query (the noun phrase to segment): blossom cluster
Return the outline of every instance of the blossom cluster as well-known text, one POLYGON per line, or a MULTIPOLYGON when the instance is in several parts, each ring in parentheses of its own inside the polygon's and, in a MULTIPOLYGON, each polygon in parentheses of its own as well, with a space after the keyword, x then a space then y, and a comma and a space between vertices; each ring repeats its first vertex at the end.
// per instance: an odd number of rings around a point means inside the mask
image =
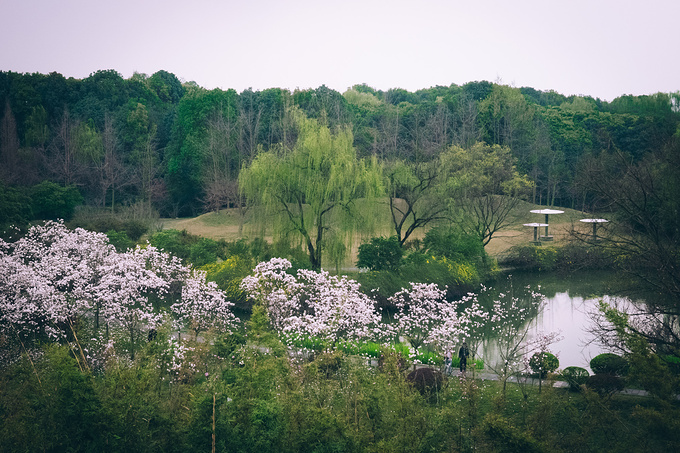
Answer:
POLYGON ((105 235, 81 229, 70 230, 61 222, 50 222, 31 228, 23 238, 11 243, 0 240, 0 330, 12 330, 20 334, 43 334, 53 338, 62 336, 70 323, 92 320, 96 331, 102 323, 110 327, 120 327, 128 332, 133 343, 143 328, 152 329, 161 321, 161 316, 154 307, 154 303, 164 300, 173 300, 172 310, 179 328, 193 327, 195 333, 213 326, 229 329, 237 320, 231 312, 232 304, 214 284, 205 281, 205 274, 182 264, 179 259, 151 246, 141 247, 118 254, 105 235))
POLYGON ((463 341, 471 338, 476 330, 488 319, 489 314, 483 310, 476 298, 475 294, 470 293, 459 301, 451 302, 446 300, 445 291, 441 290, 434 284, 411 283, 411 289, 403 289, 389 299, 399 310, 394 316, 396 323, 392 325, 398 335, 402 336, 408 340, 412 348, 417 351, 422 345, 430 345, 445 351, 451 351, 463 341))
POLYGON ((279 331, 287 335, 313 336, 335 342, 341 339, 366 339, 379 335, 380 316, 372 299, 360 292, 358 283, 346 277, 331 276, 327 271, 316 272, 304 269, 298 270, 296 277, 286 272, 292 266, 288 260, 275 258, 269 261, 258 264, 251 276, 245 278, 242 283, 242 288, 252 299, 266 308, 272 324, 279 331))

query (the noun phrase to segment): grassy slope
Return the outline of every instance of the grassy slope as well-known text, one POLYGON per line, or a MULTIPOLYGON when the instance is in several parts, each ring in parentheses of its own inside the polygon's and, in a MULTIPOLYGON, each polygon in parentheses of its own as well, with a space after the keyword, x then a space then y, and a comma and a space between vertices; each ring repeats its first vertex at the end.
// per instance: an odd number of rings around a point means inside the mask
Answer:
MULTIPOLYGON (((194 218, 168 219, 162 219, 163 229, 171 229, 184 230, 192 234, 215 239, 224 239, 230 241, 239 239, 239 216, 236 209, 225 209, 218 212, 207 213, 194 218)), ((524 223, 543 222, 545 216, 528 212, 535 209, 544 209, 545 207, 521 201, 514 213, 514 220, 510 226, 496 234, 486 248, 487 252, 492 256, 497 257, 501 255, 512 247, 521 244, 525 244, 533 240, 533 228, 523 226, 524 223)), ((592 216, 572 209, 562 208, 555 208, 566 212, 563 214, 550 216, 549 234, 553 235, 556 243, 565 240, 572 229, 583 232, 589 232, 593 227, 582 223, 578 220, 592 216)), ((381 202, 383 206, 378 209, 379 217, 373 233, 367 236, 388 236, 393 234, 389 210, 385 202, 381 202)), ((356 259, 358 245, 367 238, 357 234, 353 240, 351 258, 347 259, 343 266, 351 266, 356 259)), ((248 216, 244 224, 243 237, 256 237, 248 216)), ((415 236, 422 238, 424 233, 421 229, 415 236)))

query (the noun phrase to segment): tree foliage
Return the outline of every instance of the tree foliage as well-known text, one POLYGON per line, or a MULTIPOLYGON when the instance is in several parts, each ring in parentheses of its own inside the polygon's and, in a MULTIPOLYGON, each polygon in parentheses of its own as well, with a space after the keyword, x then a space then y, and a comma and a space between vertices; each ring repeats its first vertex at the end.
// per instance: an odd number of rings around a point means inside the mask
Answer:
POLYGON ((281 219, 282 231, 275 234, 293 233, 301 239, 307 249, 312 267, 317 270, 321 268, 323 251, 333 250, 333 243, 344 243, 342 232, 353 225, 357 215, 356 202, 360 199, 371 199, 382 192, 380 167, 376 160, 363 160, 358 158, 352 142, 352 133, 345 128, 332 133, 329 128, 299 115, 299 133, 297 141, 293 149, 280 148, 260 153, 251 164, 240 173, 240 185, 246 196, 254 202, 262 205, 268 213, 277 213, 281 219))

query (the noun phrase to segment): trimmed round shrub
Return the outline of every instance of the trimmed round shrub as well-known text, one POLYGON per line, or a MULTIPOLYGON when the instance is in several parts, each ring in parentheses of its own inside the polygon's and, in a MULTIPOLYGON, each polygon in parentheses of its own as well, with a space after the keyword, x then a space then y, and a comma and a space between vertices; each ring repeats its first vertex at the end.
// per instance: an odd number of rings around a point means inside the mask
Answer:
POLYGON ((530 358, 529 365, 534 373, 538 375, 542 379, 546 377, 548 373, 554 372, 559 366, 559 359, 553 354, 549 352, 537 352, 530 358))
POLYGON ((570 390, 575 391, 580 390, 581 386, 586 383, 590 375, 586 369, 579 367, 571 366, 564 369, 561 373, 562 377, 569 385, 570 390))
POLYGON ((406 380, 410 383, 423 395, 428 395, 440 391, 443 385, 444 377, 441 372, 432 368, 418 368, 407 375, 406 380))
POLYGON ((596 374, 606 374, 618 376, 623 376, 628 372, 629 365, 626 359, 616 354, 610 353, 605 353, 595 356, 590 362, 590 369, 596 374))
POLYGON ((595 374, 587 378, 586 385, 589 389, 591 389, 602 395, 610 395, 616 392, 621 392, 624 388, 624 382, 620 377, 609 374, 595 374))

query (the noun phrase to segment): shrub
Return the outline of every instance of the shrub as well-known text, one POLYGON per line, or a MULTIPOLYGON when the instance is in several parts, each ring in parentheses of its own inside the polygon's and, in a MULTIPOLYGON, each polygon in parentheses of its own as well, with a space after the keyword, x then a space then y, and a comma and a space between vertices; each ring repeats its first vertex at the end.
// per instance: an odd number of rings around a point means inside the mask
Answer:
POLYGON ((165 230, 156 233, 150 236, 149 241, 151 245, 183 260, 188 260, 190 253, 190 249, 186 241, 186 237, 189 234, 185 231, 169 230, 165 230))
POLYGON ((252 272, 253 264, 251 260, 242 258, 238 256, 232 256, 224 261, 217 263, 211 263, 204 266, 200 269, 207 271, 206 279, 215 282, 218 286, 221 289, 226 293, 227 299, 236 304, 237 307, 242 308, 250 307, 247 298, 240 285, 244 277, 248 276, 252 272))
POLYGON ((306 367, 309 371, 313 370, 318 373, 327 378, 329 378, 336 374, 341 368, 344 358, 344 354, 340 351, 336 351, 330 352, 324 352, 318 355, 311 364, 306 367))
POLYGON ((122 253, 126 251, 131 248, 135 248, 135 241, 131 240, 126 232, 120 231, 111 230, 106 232, 106 236, 108 237, 109 241, 115 248, 117 252, 122 253))
POLYGON ((30 199, 21 191, 15 188, 7 187, 0 181, 0 228, 11 225, 22 226, 27 224, 32 216, 30 204, 30 199))
POLYGON ((211 263, 216 262, 220 252, 218 243, 214 240, 206 238, 200 238, 195 243, 190 246, 189 255, 189 261, 193 264, 198 267, 211 263))
POLYGON ((432 368, 419 368, 409 373, 406 378, 407 382, 411 383, 422 395, 428 395, 440 391, 444 382, 444 377, 442 373, 432 368))
POLYGON ((555 268, 558 254, 557 249, 553 247, 527 245, 525 246, 517 246, 512 248, 508 256, 503 261, 504 265, 520 268, 542 271, 549 271, 555 268))
POLYGON ((30 189, 31 205, 34 219, 51 220, 61 219, 70 220, 77 206, 83 203, 83 197, 75 186, 71 185, 65 187, 50 181, 44 181, 30 189))
POLYGON ((586 385, 589 388, 595 391, 601 395, 610 395, 616 392, 621 392, 624 388, 624 382, 620 377, 609 374, 595 374, 587 378, 586 385))
POLYGON ((428 253, 437 256, 441 256, 453 261, 468 260, 472 261, 485 258, 486 253, 484 248, 483 243, 479 237, 467 234, 448 227, 435 227, 428 231, 423 241, 423 244, 428 253))
POLYGON ((562 372, 562 377, 569 385, 570 390, 575 391, 580 390, 581 386, 585 384, 589 377, 589 373, 586 369, 579 367, 573 366, 565 368, 562 372))
POLYGON ((357 266, 360 268, 366 268, 379 271, 384 270, 396 270, 401 266, 403 258, 403 249, 397 237, 393 236, 389 238, 380 237, 372 238, 369 243, 362 244, 358 250, 358 257, 357 266))
POLYGON ((534 373, 538 374, 540 378, 545 378, 547 374, 555 371, 559 366, 559 359, 553 354, 549 352, 537 352, 530 358, 529 365, 534 373))
POLYGON ((606 374, 620 376, 626 375, 629 365, 626 359, 618 355, 611 353, 602 353, 590 360, 590 369, 596 374, 606 374))
POLYGON ((485 437, 491 446, 496 447, 489 451, 515 452, 528 453, 546 451, 527 431, 516 427, 508 420, 497 414, 489 413, 484 419, 480 427, 480 431, 485 437))

